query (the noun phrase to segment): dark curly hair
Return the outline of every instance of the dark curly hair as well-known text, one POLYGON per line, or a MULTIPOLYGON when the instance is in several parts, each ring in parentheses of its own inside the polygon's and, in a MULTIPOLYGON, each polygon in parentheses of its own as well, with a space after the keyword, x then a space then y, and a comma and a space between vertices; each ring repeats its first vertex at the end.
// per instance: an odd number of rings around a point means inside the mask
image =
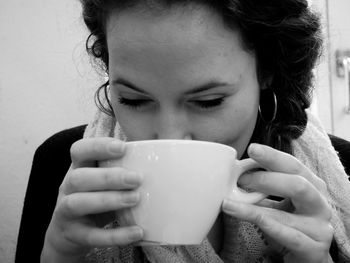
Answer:
MULTIPOLYGON (((276 95, 278 103, 278 109, 276 117, 272 123, 267 123, 259 116, 251 141, 265 144, 286 152, 292 153, 291 142, 302 134, 306 126, 307 116, 305 110, 310 107, 313 84, 313 69, 321 54, 322 46, 321 26, 319 15, 308 8, 307 0, 211 0, 80 0, 83 8, 82 14, 86 25, 91 33, 86 42, 86 48, 88 52, 108 75, 108 50, 106 42, 105 27, 106 19, 111 9, 123 10, 143 4, 152 8, 165 9, 175 5, 201 4, 210 7, 221 15, 226 26, 241 33, 246 48, 256 54, 258 79, 260 86, 271 88, 276 95)), ((95 99, 100 109, 109 114, 114 114, 109 103, 107 107, 103 105, 103 99, 108 99, 108 81, 97 90, 95 99)))

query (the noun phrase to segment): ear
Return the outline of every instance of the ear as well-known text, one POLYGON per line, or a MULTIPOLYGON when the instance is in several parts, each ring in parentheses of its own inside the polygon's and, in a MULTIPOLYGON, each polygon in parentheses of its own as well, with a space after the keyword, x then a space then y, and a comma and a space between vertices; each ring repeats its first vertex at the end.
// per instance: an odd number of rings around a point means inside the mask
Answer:
POLYGON ((264 90, 271 87, 273 80, 273 76, 272 74, 267 76, 266 76, 263 81, 261 86, 261 90, 264 90))

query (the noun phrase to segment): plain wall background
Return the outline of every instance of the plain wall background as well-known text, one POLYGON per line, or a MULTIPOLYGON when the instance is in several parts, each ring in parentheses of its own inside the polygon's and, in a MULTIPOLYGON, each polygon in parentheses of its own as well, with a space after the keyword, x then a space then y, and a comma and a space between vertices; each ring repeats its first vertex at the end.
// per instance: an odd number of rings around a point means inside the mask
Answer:
POLYGON ((89 58, 85 51, 85 40, 88 34, 84 26, 80 13, 80 4, 78 0, 34 0, 30 1, 22 0, 14 0, 8 1, 0 0, 0 181, 0 263, 13 262, 21 211, 32 160, 35 149, 47 138, 54 133, 60 130, 85 123, 89 120, 95 109, 93 94, 101 78, 90 64, 89 58))
POLYGON ((80 15, 80 5, 79 0, 34 0, 30 1, 22 0, 14 0, 8 1, 0 0, 0 181, 0 263, 13 263, 22 206, 34 151, 42 142, 54 133, 60 130, 88 122, 95 110, 93 95, 96 88, 102 81, 103 77, 98 75, 95 69, 90 65, 90 61, 85 51, 85 40, 88 35, 80 15))

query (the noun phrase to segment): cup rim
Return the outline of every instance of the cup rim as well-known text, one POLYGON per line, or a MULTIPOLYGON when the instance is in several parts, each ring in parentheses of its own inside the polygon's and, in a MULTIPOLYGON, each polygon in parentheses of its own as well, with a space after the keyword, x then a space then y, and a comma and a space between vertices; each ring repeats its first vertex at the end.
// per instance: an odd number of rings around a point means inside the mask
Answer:
POLYGON ((221 143, 208 141, 196 140, 176 139, 151 139, 149 140, 141 140, 129 141, 125 141, 125 143, 129 145, 138 144, 142 145, 145 144, 162 144, 167 143, 165 144, 171 143, 184 145, 189 144, 208 145, 219 147, 223 148, 227 150, 233 151, 236 153, 238 152, 232 147, 221 143))

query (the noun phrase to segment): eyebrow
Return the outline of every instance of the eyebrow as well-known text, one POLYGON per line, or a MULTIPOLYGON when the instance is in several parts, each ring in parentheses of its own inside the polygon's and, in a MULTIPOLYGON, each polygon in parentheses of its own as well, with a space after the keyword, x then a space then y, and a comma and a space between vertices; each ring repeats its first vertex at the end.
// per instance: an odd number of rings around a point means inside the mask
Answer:
MULTIPOLYGON (((196 87, 190 90, 185 92, 186 95, 189 95, 198 93, 206 91, 211 89, 214 88, 231 85, 230 84, 225 82, 214 80, 212 80, 207 83, 196 87)), ((143 89, 138 87, 129 81, 123 78, 120 77, 113 81, 112 80, 112 85, 120 84, 125 86, 138 92, 146 94, 148 93, 143 89)))

